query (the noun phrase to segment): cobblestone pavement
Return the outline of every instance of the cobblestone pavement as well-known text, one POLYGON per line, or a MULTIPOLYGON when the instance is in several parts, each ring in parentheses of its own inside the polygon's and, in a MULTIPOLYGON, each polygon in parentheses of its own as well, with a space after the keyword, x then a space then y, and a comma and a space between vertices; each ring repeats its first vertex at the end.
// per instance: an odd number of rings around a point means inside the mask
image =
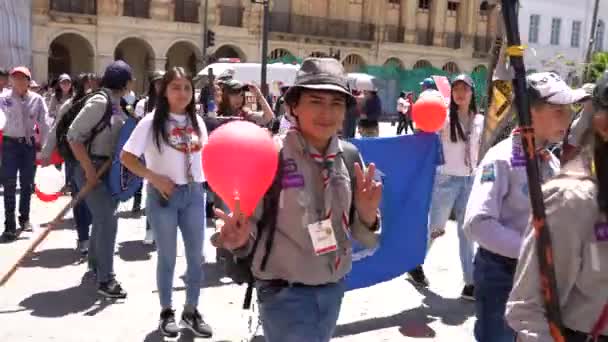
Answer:
MULTIPOLYGON (((87 264, 80 264, 75 250, 76 236, 70 216, 60 228, 52 233, 7 284, 0 289, 0 342, 45 342, 49 341, 76 342, 151 342, 163 341, 156 331, 159 309, 155 280, 156 253, 141 243, 144 233, 145 217, 132 217, 127 213, 131 206, 126 202, 120 206, 119 230, 115 264, 117 276, 129 294, 127 300, 115 302, 101 301, 91 280, 83 278, 87 264)), ((462 285, 455 226, 452 221, 447 228, 447 234, 434 244, 425 266, 431 285, 428 290, 417 290, 403 277, 376 286, 347 293, 335 337, 335 341, 471 341, 474 319, 473 304, 458 298, 462 285)), ((215 331, 212 341, 248 341, 252 336, 257 320, 254 314, 241 310, 244 288, 224 282, 215 263, 215 254, 207 239, 205 247, 205 274, 200 309, 215 331)), ((23 233, 19 240, 10 244, 0 244, 0 273, 8 268, 42 229, 38 227, 33 233, 23 233)), ((36 224, 48 222, 67 201, 65 197, 54 203, 46 204, 33 200, 32 221, 36 224)), ((179 315, 184 298, 184 285, 179 276, 185 272, 185 260, 181 241, 177 241, 179 246, 174 287, 174 303, 179 315)), ((178 341, 192 341, 192 337, 185 334, 178 341)), ((208 239, 213 231, 212 227, 205 232, 208 239)), ((383 125, 383 131, 395 129, 383 125)), ((255 341, 263 342, 263 338, 258 337, 255 341)))

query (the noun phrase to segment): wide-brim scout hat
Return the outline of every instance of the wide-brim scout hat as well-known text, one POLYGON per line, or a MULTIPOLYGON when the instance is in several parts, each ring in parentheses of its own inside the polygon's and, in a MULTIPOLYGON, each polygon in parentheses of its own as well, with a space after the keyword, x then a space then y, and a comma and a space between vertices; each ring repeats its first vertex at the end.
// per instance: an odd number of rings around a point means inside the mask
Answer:
POLYGON ((335 59, 331 58, 307 58, 302 63, 301 69, 297 72, 295 82, 287 91, 285 95, 285 99, 287 103, 293 103, 297 99, 293 98, 297 95, 297 89, 305 89, 321 91, 330 91, 340 93, 345 95, 348 107, 356 105, 356 100, 349 90, 347 76, 341 63, 335 59))

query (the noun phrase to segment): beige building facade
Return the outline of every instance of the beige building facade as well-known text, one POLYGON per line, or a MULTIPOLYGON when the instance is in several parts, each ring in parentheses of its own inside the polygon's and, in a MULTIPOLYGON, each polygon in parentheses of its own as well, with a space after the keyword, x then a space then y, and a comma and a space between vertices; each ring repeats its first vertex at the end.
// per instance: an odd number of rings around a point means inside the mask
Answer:
MULTIPOLYGON (((405 69, 432 66, 452 72, 462 71, 469 72, 486 64, 486 56, 496 29, 497 16, 483 0, 270 0, 270 33, 269 50, 271 59, 291 55, 299 57, 330 54, 340 58, 348 71, 356 72, 366 65, 383 65, 391 63, 405 69)), ((184 66, 193 73, 203 68, 202 35, 203 0, 33 0, 33 33, 32 46, 34 78, 44 81, 61 73, 100 72, 114 59, 124 59, 134 67, 137 80, 136 88, 140 91, 146 88, 147 76, 150 71, 177 65, 184 66)), ((261 61, 262 6, 247 0, 208 0, 208 27, 216 33, 215 45, 207 50, 217 58, 231 57, 250 62, 261 61)))

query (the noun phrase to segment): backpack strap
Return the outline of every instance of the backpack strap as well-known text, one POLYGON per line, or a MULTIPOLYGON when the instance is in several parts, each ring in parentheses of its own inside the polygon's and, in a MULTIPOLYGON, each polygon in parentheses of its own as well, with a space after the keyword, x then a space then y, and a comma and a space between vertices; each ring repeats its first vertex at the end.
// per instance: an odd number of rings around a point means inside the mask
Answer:
MULTIPOLYGON (((276 228, 280 195, 282 188, 282 179, 284 162, 282 148, 279 152, 279 161, 275 177, 271 186, 263 198, 263 212, 261 217, 257 224, 258 230, 257 237, 253 243, 252 250, 248 257, 252 263, 263 232, 268 230, 265 249, 261 264, 261 271, 265 270, 269 255, 273 245, 276 228)), ((255 280, 252 275, 248 282, 243 306, 245 310, 249 309, 251 305, 253 289, 255 280)))
POLYGON ((104 114, 100 120, 93 128, 90 136, 85 143, 88 153, 91 154, 91 149, 92 143, 98 134, 102 132, 110 123, 112 114, 113 114, 112 101, 110 94, 106 90, 102 89, 91 95, 91 97, 98 94, 104 96, 107 102, 104 114))
POLYGON ((354 198, 356 187, 355 163, 359 163, 362 168, 365 166, 358 150, 355 145, 345 140, 340 139, 340 143, 343 151, 340 155, 347 168, 350 179, 351 185, 351 205, 349 213, 349 223, 353 222, 355 211, 354 198))

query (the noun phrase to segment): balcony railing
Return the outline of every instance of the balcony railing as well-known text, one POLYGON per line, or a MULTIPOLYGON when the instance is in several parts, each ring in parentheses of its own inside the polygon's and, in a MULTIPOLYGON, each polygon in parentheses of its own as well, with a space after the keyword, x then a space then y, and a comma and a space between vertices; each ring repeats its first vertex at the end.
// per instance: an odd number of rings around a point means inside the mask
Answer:
POLYGON ((384 40, 387 42, 398 43, 403 43, 405 38, 405 29, 404 27, 388 25, 386 26, 385 27, 384 36, 384 40))
POLYGON ((242 27, 243 23, 243 16, 244 8, 239 6, 238 7, 232 6, 227 6, 219 5, 220 11, 220 25, 225 26, 238 27, 242 27))
POLYGON ((419 45, 433 46, 434 31, 433 30, 425 29, 420 29, 416 31, 416 43, 419 45))
POLYGON ((199 0, 176 0, 175 3, 175 11, 174 20, 178 22, 197 23, 199 22, 199 0))
POLYGON ((490 50, 492 48, 493 40, 491 37, 485 36, 475 36, 474 39, 474 51, 478 53, 485 54, 487 54, 490 50))
POLYGON ((446 33, 445 36, 446 43, 446 47, 454 49, 460 49, 462 44, 462 34, 459 32, 454 32, 450 33, 446 33))
POLYGON ((334 19, 306 16, 277 12, 271 12, 270 17, 270 30, 274 32, 281 32, 302 35, 354 40, 369 41, 373 41, 376 27, 372 24, 334 19))
POLYGON ((81 14, 88 15, 96 15, 97 11, 97 0, 51 0, 50 5, 50 9, 53 11, 71 13, 81 14))

